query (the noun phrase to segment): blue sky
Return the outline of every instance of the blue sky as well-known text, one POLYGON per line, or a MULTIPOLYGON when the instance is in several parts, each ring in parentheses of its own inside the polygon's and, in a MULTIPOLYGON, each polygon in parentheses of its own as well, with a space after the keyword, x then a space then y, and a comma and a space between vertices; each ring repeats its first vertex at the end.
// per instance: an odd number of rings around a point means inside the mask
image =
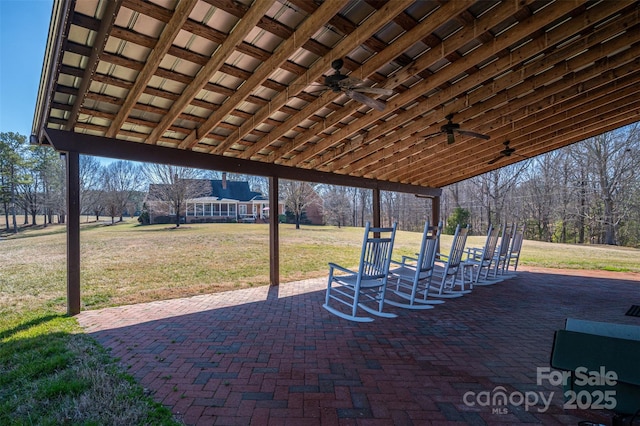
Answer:
POLYGON ((37 94, 43 62, 45 48, 52 8, 52 0, 0 0, 0 132, 14 132, 29 136, 31 131, 37 94))

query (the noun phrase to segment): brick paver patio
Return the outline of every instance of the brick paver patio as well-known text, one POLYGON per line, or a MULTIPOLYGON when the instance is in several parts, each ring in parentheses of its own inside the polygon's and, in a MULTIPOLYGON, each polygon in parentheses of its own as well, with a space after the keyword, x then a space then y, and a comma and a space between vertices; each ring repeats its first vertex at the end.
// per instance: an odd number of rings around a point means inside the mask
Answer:
POLYGON ((624 315, 631 304, 640 304, 640 276, 636 274, 542 270, 527 269, 511 279, 492 286, 478 287, 470 294, 425 311, 411 311, 388 307, 399 316, 359 325, 335 317, 323 309, 325 279, 283 284, 276 288, 262 287, 202 296, 83 312, 77 317, 83 327, 127 367, 129 372, 160 402, 171 408, 178 418, 190 425, 342 425, 517 424, 521 423, 574 424, 586 419, 610 423, 610 415, 602 412, 563 410, 560 386, 536 385, 536 367, 548 367, 554 329, 562 328, 567 317, 640 325, 640 318, 624 315), (496 393, 502 387, 515 403, 504 407, 478 404, 478 396, 496 393), (518 395, 527 395, 533 401, 533 394, 553 400, 546 411, 542 402, 528 407, 519 403, 518 395))

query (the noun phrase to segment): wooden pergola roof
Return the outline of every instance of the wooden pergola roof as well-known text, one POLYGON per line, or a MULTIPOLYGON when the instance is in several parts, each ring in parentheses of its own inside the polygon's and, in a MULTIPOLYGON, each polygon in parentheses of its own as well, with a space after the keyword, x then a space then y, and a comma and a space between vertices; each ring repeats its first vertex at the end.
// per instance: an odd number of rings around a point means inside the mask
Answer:
POLYGON ((33 129, 33 143, 52 143, 57 149, 139 160, 199 159, 192 165, 212 164, 222 170, 343 183, 374 182, 380 188, 428 194, 435 189, 640 120, 640 10, 638 1, 516 0, 499 1, 233 0, 60 0, 55 2, 33 129), (343 58, 342 73, 364 81, 365 86, 394 90, 391 95, 366 94, 387 104, 382 112, 325 87, 324 77, 333 74, 332 61, 343 58), (449 113, 462 129, 491 136, 486 140, 457 134, 455 143, 448 145, 446 134, 425 137, 439 131, 449 113), (508 140, 515 153, 492 164, 508 140))

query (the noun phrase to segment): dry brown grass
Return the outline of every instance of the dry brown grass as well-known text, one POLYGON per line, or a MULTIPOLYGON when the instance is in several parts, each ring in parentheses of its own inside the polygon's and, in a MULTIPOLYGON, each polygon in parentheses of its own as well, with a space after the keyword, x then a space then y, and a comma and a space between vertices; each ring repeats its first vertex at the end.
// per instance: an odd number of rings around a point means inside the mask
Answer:
MULTIPOLYGON (((269 284, 268 226, 257 224, 188 224, 177 229, 167 225, 138 226, 133 220, 113 226, 84 224, 81 234, 82 265, 81 270, 83 308, 88 309, 194 295, 269 284)), ((32 309, 44 306, 63 310, 66 302, 66 242, 63 226, 58 225, 41 234, 37 231, 27 231, 16 238, 0 240, 0 313, 13 310, 32 309)), ((281 281, 286 282, 326 276, 329 260, 345 266, 357 266, 362 228, 347 228, 303 226, 299 231, 292 225, 280 225, 280 267, 281 281)), ((525 241, 521 263, 532 266, 640 271, 640 250, 608 247, 565 245, 525 241)), ((393 257, 399 258, 404 254, 414 254, 419 245, 420 233, 398 231, 393 257)), ((468 246, 482 246, 484 236, 469 237, 468 246)), ((442 236, 442 251, 448 250, 451 236, 442 236)))

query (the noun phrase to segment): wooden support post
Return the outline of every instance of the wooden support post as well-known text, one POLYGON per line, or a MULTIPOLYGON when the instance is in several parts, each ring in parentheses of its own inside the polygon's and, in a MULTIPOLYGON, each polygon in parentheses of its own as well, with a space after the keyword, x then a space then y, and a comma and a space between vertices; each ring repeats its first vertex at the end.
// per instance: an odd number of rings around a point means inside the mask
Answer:
POLYGON ((80 195, 79 162, 79 153, 74 151, 65 153, 66 161, 67 201, 67 311, 68 315, 74 315, 79 314, 81 309, 80 286, 80 195))
POLYGON ((278 187, 279 179, 273 176, 269 178, 269 240, 270 262, 270 286, 279 286, 279 222, 279 206, 278 202, 279 196, 279 192, 278 187))
POLYGON ((432 216, 431 218, 432 224, 437 227, 440 221, 440 196, 432 196, 431 199, 432 209, 431 214, 432 216))
POLYGON ((380 205, 381 201, 380 200, 380 188, 375 188, 372 190, 373 192, 372 206, 373 210, 373 227, 381 227, 381 210, 380 205))
MULTIPOLYGON (((440 224, 440 196, 432 196, 431 199, 431 212, 432 218, 431 216, 432 225, 436 227, 440 224)), ((440 240, 438 239, 436 248, 436 252, 440 254, 440 240)))

